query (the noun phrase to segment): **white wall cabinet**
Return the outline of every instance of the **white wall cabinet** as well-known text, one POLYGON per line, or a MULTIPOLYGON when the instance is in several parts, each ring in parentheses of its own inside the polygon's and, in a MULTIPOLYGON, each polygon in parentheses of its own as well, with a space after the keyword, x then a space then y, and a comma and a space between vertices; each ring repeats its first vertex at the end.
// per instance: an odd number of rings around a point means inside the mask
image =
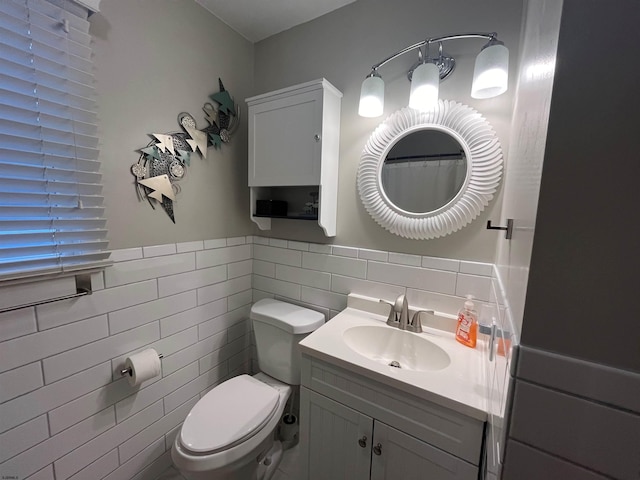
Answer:
POLYGON ((283 200, 289 203, 289 212, 286 218, 310 219, 302 210, 306 201, 300 199, 300 188, 318 192, 318 204, 317 220, 327 236, 335 236, 336 223, 341 93, 324 78, 246 99, 249 107, 249 135, 248 184, 251 192, 250 213, 252 220, 263 230, 271 229, 271 218, 255 216, 256 200, 283 200))
POLYGON ((411 396, 318 359, 303 355, 300 414, 301 420, 301 449, 304 480, 424 480, 479 480, 484 422, 471 418, 411 396))

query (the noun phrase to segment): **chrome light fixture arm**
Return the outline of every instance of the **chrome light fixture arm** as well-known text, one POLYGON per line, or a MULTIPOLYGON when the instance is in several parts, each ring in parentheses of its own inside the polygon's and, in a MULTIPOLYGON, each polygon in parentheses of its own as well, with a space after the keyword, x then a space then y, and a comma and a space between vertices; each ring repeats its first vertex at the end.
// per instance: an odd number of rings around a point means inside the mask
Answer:
POLYGON ((411 67, 407 75, 411 83, 411 88, 409 106, 420 111, 426 111, 434 108, 439 97, 438 92, 440 82, 446 78, 454 71, 456 62, 454 58, 442 52, 442 43, 451 40, 480 38, 488 40, 476 58, 471 89, 471 97, 478 99, 492 98, 505 92, 508 87, 508 49, 497 38, 497 32, 465 32, 428 38, 408 46, 387 57, 371 67, 371 73, 363 80, 358 113, 364 117, 377 117, 383 114, 384 106, 384 83, 378 71, 383 66, 407 52, 418 50, 418 62, 411 67), (437 56, 429 57, 429 46, 436 42, 439 47, 437 56), (421 50, 424 46, 424 56, 421 50))
POLYGON ((452 34, 436 37, 429 38, 406 47, 391 55, 380 62, 372 66, 371 69, 372 73, 392 60, 401 56, 408 52, 415 50, 432 43, 441 43, 447 41, 456 39, 477 38, 483 38, 487 39, 491 42, 497 39, 497 32, 467 32, 469 33, 452 34))
POLYGON ((392 60, 399 57, 406 53, 414 50, 420 48, 428 43, 428 39, 423 41, 419 42, 404 48, 388 57, 376 64, 371 67, 372 72, 377 70, 392 60))

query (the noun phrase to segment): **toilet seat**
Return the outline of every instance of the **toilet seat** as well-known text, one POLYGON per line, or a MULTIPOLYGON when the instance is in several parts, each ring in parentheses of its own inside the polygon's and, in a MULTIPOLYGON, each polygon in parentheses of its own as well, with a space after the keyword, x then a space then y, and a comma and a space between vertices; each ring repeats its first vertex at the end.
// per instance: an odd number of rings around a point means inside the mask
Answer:
POLYGON ((193 455, 208 455, 228 449, 245 441, 261 430, 271 419, 278 408, 280 394, 278 390, 248 375, 240 375, 224 382, 213 389, 198 401, 185 420, 180 433, 180 444, 193 455))

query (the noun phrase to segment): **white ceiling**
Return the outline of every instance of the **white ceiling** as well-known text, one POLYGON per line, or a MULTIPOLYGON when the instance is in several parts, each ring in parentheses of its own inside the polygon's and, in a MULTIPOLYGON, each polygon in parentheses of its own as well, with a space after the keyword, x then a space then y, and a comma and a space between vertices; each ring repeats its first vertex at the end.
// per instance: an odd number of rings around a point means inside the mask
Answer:
POLYGON ((355 1, 356 0, 194 0, 197 2, 251 42, 257 42, 270 36, 311 20, 355 1))

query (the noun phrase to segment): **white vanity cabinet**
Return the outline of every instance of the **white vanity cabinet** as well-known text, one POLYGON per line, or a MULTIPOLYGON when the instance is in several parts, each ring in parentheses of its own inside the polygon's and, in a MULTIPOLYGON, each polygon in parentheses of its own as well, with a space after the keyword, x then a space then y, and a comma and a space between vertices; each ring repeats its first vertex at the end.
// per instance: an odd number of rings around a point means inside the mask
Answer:
POLYGON ((359 412, 301 386, 301 418, 304 422, 300 432, 305 431, 309 433, 302 442, 308 444, 308 480, 341 479, 348 480, 365 480, 369 479, 371 465, 371 445, 373 434, 373 419, 359 412))
POLYGON ((477 480, 479 476, 484 422, 418 398, 314 357, 303 354, 300 414, 301 420, 300 434, 303 471, 302 479, 315 480, 416 480, 420 479, 447 480, 477 480))
POLYGON ((289 214, 285 217, 308 219, 310 215, 302 215, 305 201, 300 201, 300 188, 318 192, 318 205, 317 220, 327 236, 335 236, 337 197, 341 93, 324 78, 246 99, 249 119, 248 160, 248 183, 251 193, 251 218, 263 230, 271 229, 271 218, 256 216, 256 200, 283 200, 289 203, 289 214))

